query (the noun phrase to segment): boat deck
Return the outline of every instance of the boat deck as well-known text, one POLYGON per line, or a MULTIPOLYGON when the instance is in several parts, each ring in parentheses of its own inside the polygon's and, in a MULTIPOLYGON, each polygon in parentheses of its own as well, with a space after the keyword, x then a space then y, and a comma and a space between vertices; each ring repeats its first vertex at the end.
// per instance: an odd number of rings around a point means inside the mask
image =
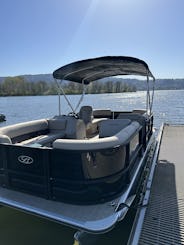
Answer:
POLYGON ((143 201, 143 204, 138 213, 137 217, 129 244, 170 244, 184 244, 184 126, 180 126, 164 125, 160 147, 158 147, 159 152, 158 161, 156 157, 155 165, 152 170, 155 174, 151 173, 150 177, 153 176, 152 184, 150 183, 151 179, 149 179, 147 186, 146 194, 143 201))

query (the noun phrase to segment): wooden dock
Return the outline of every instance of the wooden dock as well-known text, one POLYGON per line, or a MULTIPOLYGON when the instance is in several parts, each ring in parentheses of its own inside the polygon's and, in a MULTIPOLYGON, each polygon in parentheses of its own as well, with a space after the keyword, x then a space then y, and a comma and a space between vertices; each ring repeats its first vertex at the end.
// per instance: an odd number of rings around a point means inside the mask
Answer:
POLYGON ((178 244, 184 244, 184 125, 182 126, 164 125, 161 136, 160 146, 158 141, 157 153, 159 151, 158 159, 155 155, 155 163, 153 163, 152 171, 150 174, 144 199, 141 206, 138 211, 132 232, 129 242, 129 244, 149 245, 163 244, 163 245, 167 244, 171 245, 178 244))

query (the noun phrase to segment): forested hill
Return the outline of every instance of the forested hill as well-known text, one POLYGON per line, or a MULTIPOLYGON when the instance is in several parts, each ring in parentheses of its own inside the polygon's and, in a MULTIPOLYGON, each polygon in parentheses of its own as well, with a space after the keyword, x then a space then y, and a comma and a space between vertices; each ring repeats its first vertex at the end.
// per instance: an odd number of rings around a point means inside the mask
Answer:
MULTIPOLYGON (((156 79, 155 84, 155 89, 158 90, 175 90, 184 89, 184 79, 156 79)), ((135 87, 137 91, 140 90, 145 90, 147 89, 147 85, 146 81, 142 80, 134 79, 122 79, 117 78, 117 80, 121 81, 135 87)))
MULTIPOLYGON (((156 82, 156 86, 155 88, 160 90, 165 89, 163 90, 170 89, 184 89, 184 78, 182 79, 157 79, 156 82)), ((31 82, 36 82, 43 81, 47 83, 54 83, 54 80, 52 74, 39 74, 35 75, 24 75, 19 77, 23 77, 26 81, 31 82)), ((105 80, 110 80, 121 81, 127 83, 136 87, 136 90, 145 90, 146 88, 146 82, 145 84, 142 80, 134 79, 129 79, 123 78, 125 79, 119 78, 109 78, 105 80)), ((0 83, 2 83, 8 77, 0 77, 0 83)))
MULTIPOLYGON (((26 81, 33 82, 43 81, 48 82, 53 82, 54 80, 52 74, 38 74, 34 75, 25 75, 15 76, 18 77, 23 77, 26 81)), ((1 83, 8 77, 0 77, 0 83, 1 83)))
MULTIPOLYGON (((57 92, 56 88, 52 74, 41 74, 39 75, 27 75, 12 77, 0 77, 0 96, 19 95, 39 95, 56 94, 57 92)), ((145 81, 136 79, 116 78, 110 78, 102 79, 101 81, 97 81, 92 83, 88 86, 87 93, 107 93, 116 92, 114 93, 123 92, 128 92, 140 90, 147 90, 147 85, 145 81)), ((160 90, 184 89, 184 79, 156 79, 155 89, 160 90)), ((71 94, 76 94, 81 93, 82 89, 80 84, 68 82, 64 84, 66 93, 71 94)))

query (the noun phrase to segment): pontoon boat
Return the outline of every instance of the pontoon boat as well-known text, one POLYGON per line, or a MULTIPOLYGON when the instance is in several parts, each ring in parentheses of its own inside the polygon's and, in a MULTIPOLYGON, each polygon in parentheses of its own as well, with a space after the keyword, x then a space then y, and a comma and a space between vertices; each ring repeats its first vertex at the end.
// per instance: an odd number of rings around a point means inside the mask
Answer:
MULTIPOLYGON (((108 231, 119 221, 123 219, 136 196, 137 190, 150 148, 153 142, 153 131, 152 96, 149 85, 152 80, 153 84, 155 79, 145 62, 136 58, 120 56, 116 57, 111 56, 84 60, 65 65, 52 73, 57 83, 59 96, 62 92, 72 111, 67 115, 62 115, 59 108, 59 113, 52 118, 30 121, 0 128, 0 203, 6 205, 39 215, 82 230, 95 233, 108 231), (147 92, 147 106, 144 110, 122 111, 113 111, 109 109, 95 109, 90 105, 83 105, 79 110, 73 107, 63 89, 60 81, 64 80, 83 84, 83 92, 87 85, 99 79, 119 75, 136 75, 145 76, 148 87, 147 92)), ((77 107, 78 109, 84 95, 83 93, 77 107)))

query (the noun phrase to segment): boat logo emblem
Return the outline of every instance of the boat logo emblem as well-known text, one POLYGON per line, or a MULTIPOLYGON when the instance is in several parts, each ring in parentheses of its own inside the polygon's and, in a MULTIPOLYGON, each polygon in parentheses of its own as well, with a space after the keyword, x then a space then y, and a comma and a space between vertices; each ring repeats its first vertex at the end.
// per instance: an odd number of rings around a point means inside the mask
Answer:
POLYGON ((21 155, 18 157, 18 161, 21 163, 25 164, 29 165, 27 164, 32 164, 34 160, 32 160, 34 159, 30 157, 25 155, 21 155))

